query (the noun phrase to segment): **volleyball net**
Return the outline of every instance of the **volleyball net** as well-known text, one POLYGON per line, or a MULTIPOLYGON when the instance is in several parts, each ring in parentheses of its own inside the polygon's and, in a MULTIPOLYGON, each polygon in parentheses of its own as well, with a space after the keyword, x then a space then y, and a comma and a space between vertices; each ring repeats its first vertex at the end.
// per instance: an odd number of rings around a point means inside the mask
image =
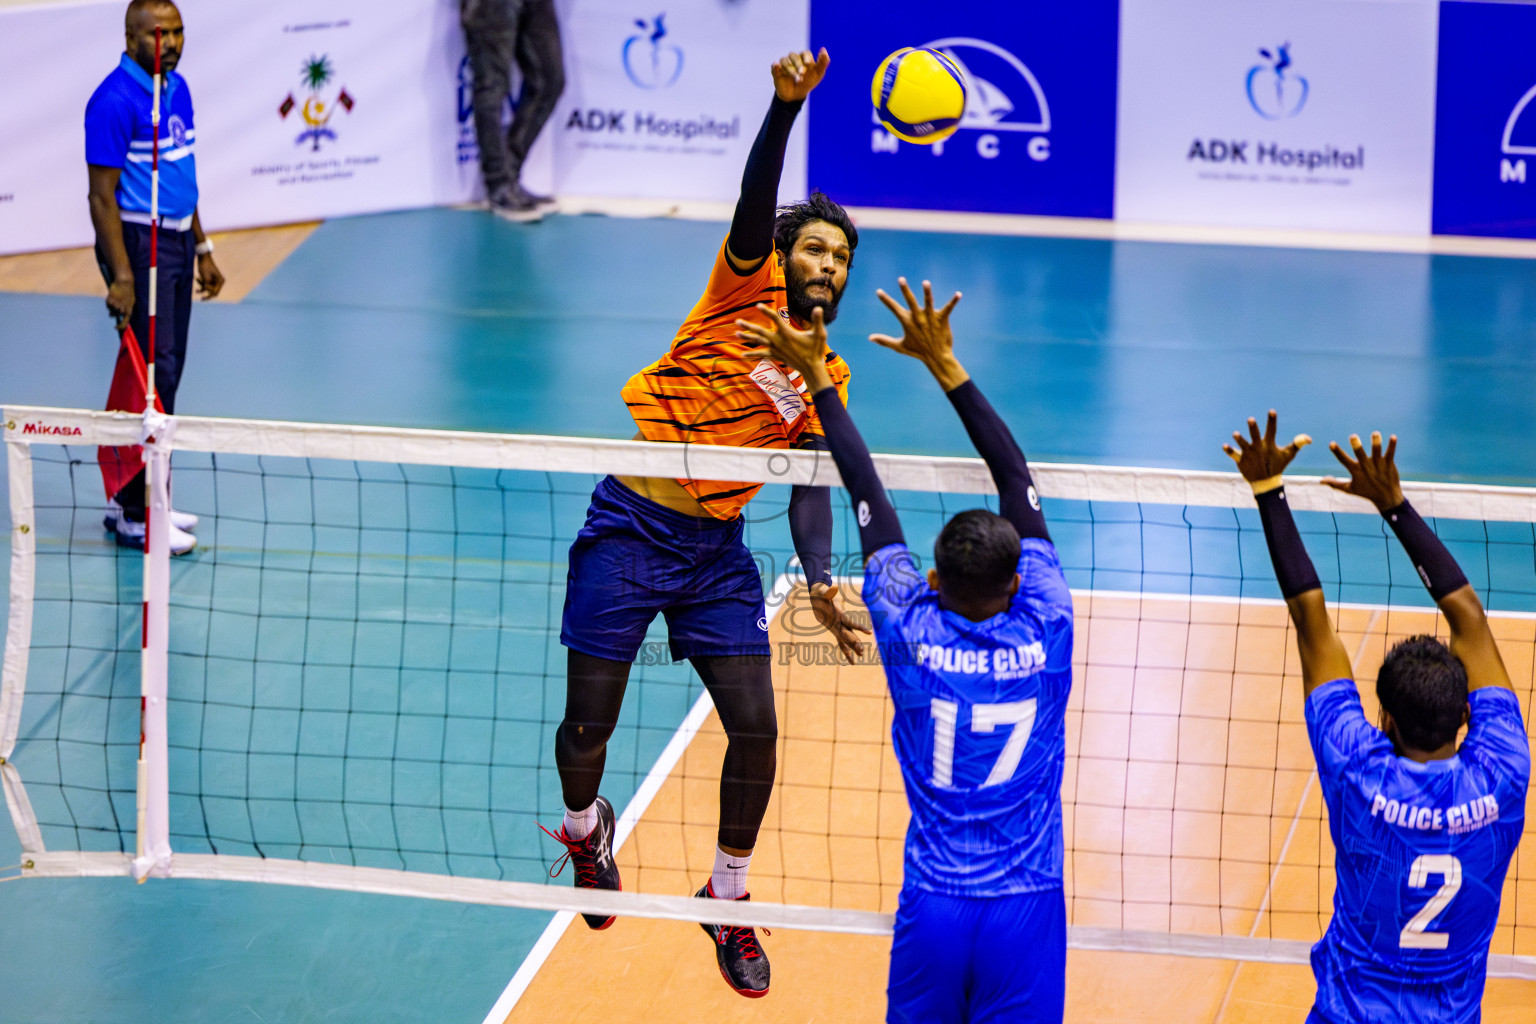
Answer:
MULTIPOLYGON (((140 416, 13 406, 4 411, 10 522, 10 599, 0 710, 0 775, 28 877, 127 875, 259 881, 544 909, 887 934, 899 891, 907 806, 890 742, 890 714, 877 650, 849 666, 812 616, 784 517, 789 484, 839 484, 827 454, 564 438, 177 417, 161 444, 172 449, 174 506, 200 516, 195 551, 170 561, 163 701, 164 763, 139 781, 140 726, 154 704, 141 681, 145 560, 104 532, 97 447, 138 444, 140 416), (745 527, 766 588, 780 731, 778 779, 751 870, 752 903, 702 906, 691 896, 712 868, 724 734, 695 673, 671 659, 660 619, 640 648, 601 789, 618 810, 623 893, 579 890, 548 872, 562 850, 539 831, 563 815, 552 744, 565 704, 565 652, 558 642, 567 556, 595 483, 606 473, 766 482, 745 527), (140 800, 156 841, 134 867, 140 800)), ((1303 720, 1300 667, 1249 489, 1235 474, 1037 464, 1032 467, 1076 602, 1076 641, 1063 796, 1070 942, 1075 947, 1302 963, 1332 914, 1333 852, 1303 720)), ((1445 629, 1413 569, 1370 506, 1297 476, 1287 491, 1374 717, 1373 673, 1395 638, 1445 629)), ((1536 656, 1536 490, 1435 484, 1404 485, 1481 594, 1528 717, 1536 656)), ((926 553, 949 515, 997 500, 979 459, 875 456, 915 553, 926 553)), ((1489 969, 1494 976, 1536 978, 1536 845, 1527 842, 1509 872, 1489 969)), ((857 611, 859 540, 840 488, 835 490, 834 570, 857 611)))

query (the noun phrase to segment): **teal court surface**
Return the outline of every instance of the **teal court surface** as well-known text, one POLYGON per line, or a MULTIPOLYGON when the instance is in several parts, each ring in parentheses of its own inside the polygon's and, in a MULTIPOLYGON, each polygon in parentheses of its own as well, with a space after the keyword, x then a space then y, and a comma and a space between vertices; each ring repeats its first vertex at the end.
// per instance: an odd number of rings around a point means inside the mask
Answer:
MULTIPOLYGON (((918 365, 878 350, 864 339, 892 323, 873 293, 902 275, 966 294, 954 320, 959 351, 1034 461, 1226 470, 1220 442, 1248 416, 1279 408, 1282 431, 1307 431, 1321 442, 1375 429, 1399 433, 1405 477, 1535 486, 1536 264, 1522 259, 868 230, 864 231, 832 342, 853 367, 851 410, 874 451, 971 455, 960 426, 918 365)), ((240 304, 199 306, 178 407, 183 414, 622 438, 634 433, 617 393, 626 378, 661 352, 702 288, 723 224, 559 216, 515 227, 478 212, 435 210, 327 222, 240 304)), ((10 938, 0 956, 0 1021, 93 1021, 179 1020, 482 1021, 549 921, 549 913, 265 885, 96 879, 0 884, 0 914, 10 938)), ((433 558, 503 566, 468 610, 487 644, 510 617, 538 620, 526 644, 537 700, 515 741, 535 749, 560 713, 562 652, 547 637, 569 535, 578 527, 585 497, 576 486, 535 510, 515 496, 523 484, 475 476, 453 481, 493 502, 519 544, 421 525, 452 514, 444 504, 402 502, 400 480, 322 480, 296 509, 266 508, 265 522, 338 514, 355 536, 409 514, 446 549, 358 548, 328 593, 281 594, 282 561, 244 564, 260 520, 240 510, 260 493, 205 487, 214 477, 195 462, 178 462, 178 496, 196 512, 217 512, 218 540, 175 568, 180 586, 222 603, 202 621, 177 624, 177 642, 208 656, 293 640, 264 636, 261 623, 299 614, 309 631, 287 658, 330 658, 320 603, 410 602, 366 584, 369 576, 433 588, 433 558), (246 584, 260 572, 275 588, 252 605, 246 584)), ((98 299, 0 294, 0 403, 97 408, 104 394, 115 341, 98 299)), ((638 674, 629 705, 634 741, 611 755, 616 806, 629 796, 692 702, 679 669, 660 665, 638 674)), ((453 870, 532 880, 553 855, 526 815, 483 824, 489 859, 453 870)), ((79 515, 78 594, 97 587, 101 606, 134 599, 138 571, 79 515)), ((172 827, 240 854, 254 824, 213 818, 172 827)), ((296 823, 284 857, 306 844, 368 849, 368 843, 315 820, 296 823)), ((131 814, 132 778, 112 778, 102 807, 50 807, 53 817, 131 814)), ((45 661, 72 619, 51 617, 41 590, 33 656, 45 661)), ((103 658, 78 676, 117 685, 137 674, 135 658, 103 658)), ((210 656, 198 683, 205 707, 233 682, 210 656)), ((221 731, 260 728, 250 718, 222 722, 198 712, 205 745, 218 746, 221 731)), ((95 625, 132 649, 132 607, 95 625)), ((1525 612, 1535 589, 1513 568, 1506 609, 1525 612)), ((783 553, 782 525, 763 511, 761 547, 783 553)), ((39 472, 39 495, 64 494, 69 472, 39 472)), ((1220 594, 1242 577, 1218 565, 1201 586, 1220 594)), ((1332 471, 1322 442, 1299 462, 1300 472, 1332 471)), ((410 645, 427 663, 449 659, 425 634, 410 645)), ((16 839, 0 824, 0 866, 17 863, 16 839)), ((1149 582, 1141 577, 1075 581, 1121 590, 1149 582)), ((429 766, 434 758, 398 749, 370 754, 429 766)), ((1081 530, 1081 510, 1064 525, 1064 551, 1081 530)), ((438 871, 424 848, 413 867, 438 871)), ((413 848, 411 836, 393 836, 389 848, 413 848)), ((99 495, 87 479, 72 500, 99 495)))

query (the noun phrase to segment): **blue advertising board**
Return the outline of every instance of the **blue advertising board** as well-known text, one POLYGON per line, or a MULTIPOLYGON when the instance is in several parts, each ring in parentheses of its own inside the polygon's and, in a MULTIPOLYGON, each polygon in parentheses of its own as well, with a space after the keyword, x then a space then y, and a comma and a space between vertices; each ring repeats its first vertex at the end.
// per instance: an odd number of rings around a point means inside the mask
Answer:
POLYGON ((811 47, 827 47, 833 65, 810 101, 809 182, 843 204, 1107 218, 1113 215, 1118 0, 1079 0, 1069 4, 1022 0, 983 0, 954 4, 892 0, 877 4, 820 1, 811 4, 811 47), (960 129, 939 144, 925 146, 900 141, 878 124, 871 99, 871 79, 884 57, 905 46, 930 46, 949 54, 965 71, 970 91, 960 129))
POLYGON ((1536 5, 1449 1, 1441 5, 1434 187, 1433 230, 1439 234, 1536 237, 1536 44, 1536 5))

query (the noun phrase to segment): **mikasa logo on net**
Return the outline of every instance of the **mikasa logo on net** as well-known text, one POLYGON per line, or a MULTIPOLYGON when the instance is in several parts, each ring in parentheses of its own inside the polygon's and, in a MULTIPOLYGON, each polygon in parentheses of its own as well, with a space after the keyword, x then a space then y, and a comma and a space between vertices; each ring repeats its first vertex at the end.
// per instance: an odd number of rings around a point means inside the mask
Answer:
MULTIPOLYGON (((50 424, 38 421, 24 423, 20 425, 20 433, 25 436, 82 436, 82 430, 78 426, 50 424)), ((13 421, 8 424, 9 429, 17 429, 17 424, 13 421)))
MULTIPOLYGON (((1046 95, 1032 71, 1015 54, 991 42, 969 37, 951 37, 924 43, 924 47, 941 51, 957 65, 965 77, 966 100, 958 131, 976 131, 975 146, 979 156, 993 160, 1004 152, 1003 133, 1017 133, 1030 136, 1021 143, 1030 159, 1040 163, 1050 158, 1051 115, 1046 95)), ((871 144, 872 153, 898 153, 901 142, 880 124, 878 113, 871 112, 875 123, 871 144)), ((950 138, 927 147, 934 156, 941 157, 950 138)))

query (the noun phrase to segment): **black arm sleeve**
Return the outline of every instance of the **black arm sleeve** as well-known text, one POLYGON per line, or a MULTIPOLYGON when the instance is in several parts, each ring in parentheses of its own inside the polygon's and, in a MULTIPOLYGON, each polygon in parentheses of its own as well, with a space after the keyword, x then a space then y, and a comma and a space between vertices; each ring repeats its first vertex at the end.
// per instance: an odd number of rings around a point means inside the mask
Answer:
POLYGON ((1259 512, 1270 554, 1283 597, 1288 600, 1308 591, 1321 588, 1321 583, 1296 526, 1282 486, 1256 496, 1259 512))
POLYGON ((887 495, 864 442, 842 402, 835 387, 828 387, 817 393, 814 399, 820 421, 843 482, 852 500, 859 526, 863 556, 867 559, 882 548, 894 543, 904 543, 904 536, 896 512, 887 495))
MULTIPOLYGON (((818 582, 831 583, 831 554, 833 521, 830 488, 795 485, 791 490, 788 516, 793 545, 800 561, 807 585, 818 582)), ((818 435, 807 435, 806 440, 800 447, 824 451, 828 450, 825 438, 818 435)))
POLYGON ((1026 459, 1011 432, 972 379, 947 393, 976 449, 986 463, 999 491, 1001 515, 1012 523, 1022 539, 1035 538, 1050 540, 1050 536, 1029 471, 1026 459))
POLYGON ((778 190, 789 133, 804 101, 786 102, 775 96, 746 161, 740 194, 727 240, 730 253, 741 261, 751 261, 770 256, 773 245, 773 232, 778 190))
POLYGON ((1408 501, 1382 513, 1401 543, 1430 594, 1437 602, 1469 582, 1446 546, 1423 520, 1408 501))

